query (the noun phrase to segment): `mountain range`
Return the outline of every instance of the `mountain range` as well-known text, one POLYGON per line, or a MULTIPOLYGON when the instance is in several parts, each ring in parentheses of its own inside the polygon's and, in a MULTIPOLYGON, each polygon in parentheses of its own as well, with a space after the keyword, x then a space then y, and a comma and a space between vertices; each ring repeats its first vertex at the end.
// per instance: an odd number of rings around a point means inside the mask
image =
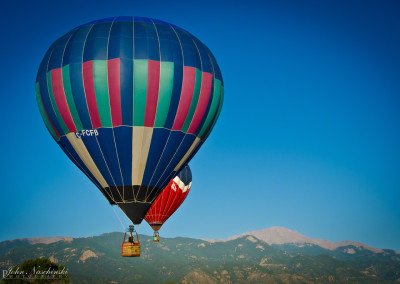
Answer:
POLYGON ((279 227, 273 227, 262 230, 249 232, 223 240, 219 239, 212 240, 185 238, 162 238, 159 243, 153 243, 150 236, 140 235, 142 254, 140 258, 121 258, 120 247, 123 237, 123 233, 107 233, 102 235, 83 238, 59 237, 9 240, 0 243, 0 270, 6 270, 12 266, 20 264, 26 259, 47 258, 66 267, 73 283, 242 283, 400 283, 400 253, 389 249, 377 249, 361 243, 348 241, 338 242, 310 238, 295 231, 279 227))

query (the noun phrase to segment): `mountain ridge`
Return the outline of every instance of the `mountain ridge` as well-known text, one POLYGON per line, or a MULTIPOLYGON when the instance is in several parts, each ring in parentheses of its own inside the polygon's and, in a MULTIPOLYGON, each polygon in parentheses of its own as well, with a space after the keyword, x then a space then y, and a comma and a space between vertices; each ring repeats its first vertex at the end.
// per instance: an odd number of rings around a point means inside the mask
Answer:
POLYGON ((160 243, 153 243, 151 236, 140 235, 141 245, 141 258, 121 258, 121 245, 123 234, 114 232, 95 236, 75 238, 66 237, 40 238, 5 241, 0 243, 0 270, 6 270, 28 259, 47 258, 65 267, 73 283, 164 283, 168 282, 179 283, 317 283, 400 283, 400 255, 392 250, 386 250, 382 253, 375 253, 361 246, 347 245, 331 251, 314 244, 300 244, 288 243, 271 245, 251 235, 245 235, 228 241, 212 243, 204 240, 180 237, 172 238, 161 238, 160 243))
POLYGON ((362 247, 375 253, 383 253, 385 250, 378 248, 374 248, 368 245, 358 242, 348 240, 344 241, 334 242, 326 239, 322 239, 310 238, 296 231, 282 227, 276 226, 269 228, 258 230, 246 232, 239 235, 232 236, 225 239, 201 239, 211 243, 220 242, 224 242, 234 240, 241 237, 248 236, 252 236, 256 238, 265 242, 270 245, 297 244, 313 244, 332 251, 338 248, 348 246, 362 247))

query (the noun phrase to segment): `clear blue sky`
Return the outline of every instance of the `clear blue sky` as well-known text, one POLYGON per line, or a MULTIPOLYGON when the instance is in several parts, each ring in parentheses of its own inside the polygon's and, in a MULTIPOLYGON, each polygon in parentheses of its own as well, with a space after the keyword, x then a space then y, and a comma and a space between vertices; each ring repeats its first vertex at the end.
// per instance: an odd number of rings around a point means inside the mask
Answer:
MULTIPOLYGON (((100 18, 122 15, 146 16, 173 23, 191 32, 212 50, 221 68, 225 85, 225 101, 220 118, 210 137, 192 161, 193 187, 186 201, 162 229, 161 236, 181 236, 199 238, 224 238, 247 231, 276 226, 281 226, 298 231, 310 237, 328 239, 333 241, 350 240, 358 241, 380 248, 400 249, 400 5, 397 1, 190 1, 3 1, 0 12, 1 30, 1 105, 2 137, 0 141, 1 157, 0 240, 27 237, 52 236, 88 236, 122 229, 113 211, 96 187, 74 166, 54 142, 45 128, 36 105, 34 90, 35 77, 40 62, 50 44, 57 38, 76 26, 100 18)), ((138 230, 142 233, 151 234, 151 228, 144 221, 138 230)))

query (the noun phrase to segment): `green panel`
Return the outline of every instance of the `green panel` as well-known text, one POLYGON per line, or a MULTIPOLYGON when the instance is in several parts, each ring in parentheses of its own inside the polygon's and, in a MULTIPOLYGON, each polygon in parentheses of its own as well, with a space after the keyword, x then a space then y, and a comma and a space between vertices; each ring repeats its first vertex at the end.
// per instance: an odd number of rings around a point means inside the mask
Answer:
POLYGON ((202 137, 204 133, 208 127, 212 122, 212 120, 217 110, 218 104, 221 94, 221 81, 217 79, 215 79, 214 82, 214 88, 212 100, 210 108, 205 121, 201 130, 198 135, 198 137, 202 137))
POLYGON ((134 107, 133 120, 134 118, 133 125, 136 126, 144 126, 145 113, 146 105, 147 85, 148 71, 148 61, 145 59, 141 59, 137 60, 134 60, 134 107))
POLYGON ((198 103, 201 87, 202 75, 202 71, 196 68, 196 72, 195 83, 194 91, 192 99, 189 110, 182 128, 181 131, 185 133, 186 133, 189 127, 194 115, 198 103))
POLYGON ((60 133, 60 135, 67 134, 69 133, 69 130, 66 125, 60 113, 55 100, 52 88, 51 79, 51 72, 50 70, 47 74, 47 79, 48 89, 50 96, 51 102, 54 110, 56 114, 57 119, 59 122, 64 133, 60 133))
POLYGON ((37 82, 36 81, 35 90, 36 96, 36 100, 38 105, 39 111, 46 126, 49 131, 55 140, 59 141, 59 139, 50 122, 48 119, 43 106, 42 103, 40 95, 39 87, 39 83, 37 82))
POLYGON ((221 86, 221 93, 220 102, 218 108, 217 115, 215 117, 214 121, 212 122, 212 126, 211 126, 206 134, 205 138, 203 140, 207 139, 215 125, 217 121, 221 111, 223 103, 224 95, 224 88, 225 87, 221 86))
POLYGON ((111 113, 110 109, 109 94, 108 86, 107 69, 107 60, 93 60, 93 71, 94 83, 96 98, 97 105, 101 123, 102 127, 112 127, 111 113))
POLYGON ((174 62, 161 62, 160 67, 160 84, 158 100, 156 116, 154 127, 164 127, 165 123, 168 113, 170 105, 172 94, 173 87, 174 71, 174 62))
POLYGON ((77 111, 72 92, 70 80, 70 74, 69 65, 65 65, 67 66, 62 67, 62 75, 64 91, 65 93, 68 106, 73 120, 77 129, 77 131, 81 131, 83 128, 82 124, 77 111))

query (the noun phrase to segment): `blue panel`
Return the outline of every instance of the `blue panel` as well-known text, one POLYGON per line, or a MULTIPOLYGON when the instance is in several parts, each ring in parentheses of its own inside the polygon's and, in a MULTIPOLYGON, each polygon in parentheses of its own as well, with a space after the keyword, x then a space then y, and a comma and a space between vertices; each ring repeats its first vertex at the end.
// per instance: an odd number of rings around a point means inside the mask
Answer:
POLYGON ((36 82, 39 82, 39 77, 46 77, 48 62, 49 64, 49 58, 52 52, 53 48, 55 44, 54 42, 47 51, 45 55, 40 64, 37 75, 36 80, 36 82))
POLYGON ((118 58, 122 58, 133 59, 133 22, 114 22, 111 28, 108 49, 108 59, 118 58))
POLYGON ((202 69, 203 72, 213 73, 213 70, 208 48, 205 47, 203 43, 200 42, 197 38, 193 38, 194 41, 200 54, 200 57, 202 69))
POLYGON ((183 65, 182 58, 177 55, 175 56, 178 56, 174 58, 174 71, 173 86, 170 106, 168 112, 168 113, 165 124, 165 128, 171 129, 176 115, 181 93, 182 84, 183 76, 183 65))
POLYGON ((220 80, 223 86, 223 81, 221 72, 219 67, 214 56, 211 52, 212 51, 209 51, 210 59, 211 57, 212 64, 214 68, 215 78, 220 80))
POLYGON ((150 186, 158 186, 158 182, 160 178, 163 174, 169 175, 173 170, 173 168, 168 171, 166 171, 166 169, 171 160, 174 156, 179 147, 179 146, 183 139, 185 135, 183 132, 179 131, 171 131, 171 133, 168 139, 167 143, 160 159, 157 167, 154 173, 154 175, 150 181, 150 186))
POLYGON ((170 174, 178 164, 187 152, 194 141, 196 137, 195 135, 191 135, 187 134, 184 138, 176 152, 172 153, 168 160, 169 166, 165 165, 166 168, 160 179, 157 181, 153 181, 152 180, 151 185, 155 186, 159 186, 165 183, 165 182, 169 182, 168 177, 170 174))
POLYGON ((59 68, 62 66, 62 60, 64 52, 65 47, 71 36, 71 32, 70 32, 65 35, 57 40, 55 43, 54 48, 51 55, 48 67, 48 70, 59 68))
POLYGON ((184 29, 173 24, 168 24, 176 30, 179 30, 184 31, 188 33, 192 36, 194 35, 192 35, 184 29))
POLYGON ((190 163, 190 162, 192 159, 196 154, 203 144, 205 140, 202 140, 192 152, 189 156, 187 160, 186 161, 187 164, 190 163))
POLYGON ((96 136, 81 136, 81 138, 90 155, 101 174, 109 186, 115 186, 114 181, 113 181, 109 171, 103 157, 96 139, 96 136))
POLYGON ((39 76, 39 85, 41 97, 43 104, 45 110, 51 122, 57 131, 60 135, 64 135, 64 133, 61 127, 57 118, 51 102, 49 94, 48 89, 46 74, 44 74, 39 76))
POLYGON ((159 47, 157 35, 155 28, 153 23, 145 22, 135 22, 134 27, 134 59, 149 59, 159 61, 159 47))
POLYGON ((110 29, 112 22, 108 22, 104 23, 94 24, 87 37, 84 49, 83 60, 84 62, 92 60, 107 60, 107 50, 108 40, 110 29))
POLYGON ((120 126, 114 128, 114 132, 115 140, 117 147, 118 155, 122 173, 124 185, 132 185, 132 127, 120 126))
POLYGON ((162 128, 154 128, 151 142, 150 146, 146 165, 143 177, 142 184, 148 186, 151 178, 159 161, 165 145, 169 136, 170 132, 169 130, 162 128))
POLYGON ((123 125, 132 126, 133 124, 133 60, 127 59, 120 59, 120 82, 121 98, 122 120, 123 125))
POLYGON ((199 55, 199 53, 193 41, 193 37, 189 34, 186 32, 177 29, 176 31, 180 40, 182 47, 183 51, 184 65, 187 66, 195 67, 201 70, 201 65, 199 55))
POLYGON ((199 125, 198 126, 195 132, 196 137, 197 136, 201 130, 205 122, 209 112, 210 108, 214 93, 214 86, 215 78, 213 77, 212 79, 211 92, 207 106, 206 110, 199 125))
POLYGON ((190 167, 187 165, 186 165, 175 175, 179 177, 182 182, 184 182, 185 185, 188 185, 191 181, 192 183, 192 175, 190 167))
POLYGON ((91 129, 92 125, 91 120, 88 109, 86 99, 83 82, 82 71, 82 63, 75 63, 70 65, 70 78, 72 93, 79 117, 83 125, 83 129, 91 129))
POLYGON ((95 178, 88 169, 78 155, 73 147, 70 143, 66 136, 63 136, 58 143, 60 147, 64 152, 70 159, 85 175, 89 177, 92 181, 98 188, 102 188, 95 178))
POLYGON ((174 59, 179 58, 181 62, 182 54, 182 52, 177 35, 176 34, 171 27, 164 25, 160 24, 156 24, 156 27, 159 39, 160 45, 160 53, 161 61, 172 62, 174 62, 174 59))
MULTIPOLYGON (((114 142, 114 136, 112 128, 98 128, 99 135, 97 137, 101 150, 109 170, 116 186, 120 186, 124 185, 122 181, 122 175, 117 154, 116 146, 114 142)), ((129 144, 129 141, 125 141, 125 142, 129 144)))
POLYGON ((90 29, 90 26, 86 26, 79 29, 74 30, 74 33, 70 39, 66 47, 63 60, 63 66, 74 63, 81 64, 82 64, 83 49, 87 35, 90 29))

